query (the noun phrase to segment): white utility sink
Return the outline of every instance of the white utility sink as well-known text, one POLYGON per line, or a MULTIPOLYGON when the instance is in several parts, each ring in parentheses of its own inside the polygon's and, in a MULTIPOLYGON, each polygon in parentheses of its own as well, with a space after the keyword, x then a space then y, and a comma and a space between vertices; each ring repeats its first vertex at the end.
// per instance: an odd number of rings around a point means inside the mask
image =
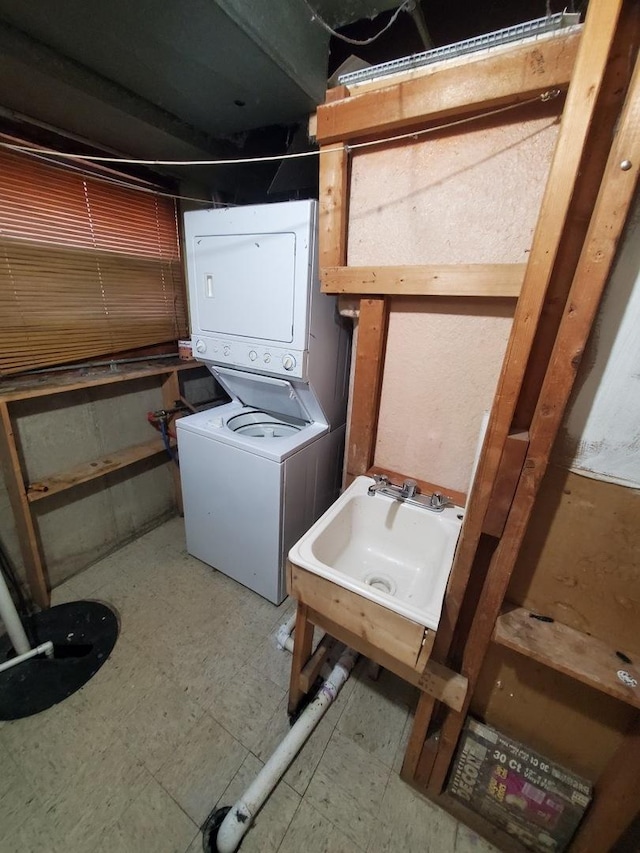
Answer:
POLYGON ((449 506, 438 512, 378 493, 369 496, 368 490, 375 480, 362 476, 357 478, 341 496, 291 549, 288 556, 291 562, 427 627, 436 630, 463 517, 462 508, 449 506))

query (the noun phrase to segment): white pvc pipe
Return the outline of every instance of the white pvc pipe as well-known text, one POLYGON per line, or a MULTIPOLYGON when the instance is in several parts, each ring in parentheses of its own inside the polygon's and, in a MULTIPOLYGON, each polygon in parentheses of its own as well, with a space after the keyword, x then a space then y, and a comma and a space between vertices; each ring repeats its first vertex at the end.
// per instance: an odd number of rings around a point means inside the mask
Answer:
POLYGON ((46 641, 46 642, 1 664, 0 665, 0 673, 17 665, 24 661, 41 654, 45 654, 50 660, 54 655, 54 647, 52 641, 46 641))
POLYGON ((340 691, 352 671, 358 656, 357 652, 347 648, 343 652, 338 662, 314 699, 306 708, 241 798, 232 807, 219 828, 216 840, 218 853, 234 853, 237 849, 260 809, 269 796, 340 691))
POLYGON ((0 616, 6 628, 14 649, 20 655, 24 654, 30 651, 31 647, 18 613, 13 601, 2 572, 0 570, 0 616))
POLYGON ((281 625, 276 634, 276 644, 279 649, 293 652, 294 643, 292 635, 295 627, 296 617, 295 612, 289 619, 288 621, 281 625))

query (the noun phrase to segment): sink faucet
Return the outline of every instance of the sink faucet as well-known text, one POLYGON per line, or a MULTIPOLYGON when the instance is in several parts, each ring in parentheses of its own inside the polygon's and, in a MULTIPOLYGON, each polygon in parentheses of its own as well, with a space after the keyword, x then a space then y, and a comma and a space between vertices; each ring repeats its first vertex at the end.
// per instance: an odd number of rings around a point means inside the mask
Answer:
POLYGON ((417 484, 415 480, 411 479, 405 479, 400 489, 400 494, 401 498, 405 499, 414 497, 418 491, 417 484))
POLYGON ((452 503, 448 497, 436 492, 430 495, 420 495, 416 481, 412 479, 405 479, 402 485, 398 485, 391 483, 388 476, 381 474, 373 474, 374 483, 368 487, 368 495, 372 496, 379 493, 399 501, 406 501, 436 512, 441 512, 444 508, 452 503))
POLYGON ((391 486, 389 479, 386 475, 373 474, 374 484, 370 485, 368 489, 368 495, 372 496, 378 491, 380 491, 387 487, 391 486))
POLYGON ((412 498, 417 494, 418 490, 416 481, 412 479, 406 479, 401 486, 392 484, 386 475, 373 474, 374 483, 368 487, 368 494, 373 495, 379 491, 400 500, 412 498))

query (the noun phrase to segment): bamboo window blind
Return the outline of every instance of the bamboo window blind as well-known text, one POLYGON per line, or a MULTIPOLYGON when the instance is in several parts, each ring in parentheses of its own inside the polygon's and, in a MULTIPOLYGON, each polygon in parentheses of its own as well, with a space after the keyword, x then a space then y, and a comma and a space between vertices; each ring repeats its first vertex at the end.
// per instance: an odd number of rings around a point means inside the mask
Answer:
POLYGON ((120 186, 8 151, 0 151, 0 376, 45 366, 65 364, 141 347, 165 343, 185 336, 187 331, 186 302, 175 206, 173 199, 120 186))

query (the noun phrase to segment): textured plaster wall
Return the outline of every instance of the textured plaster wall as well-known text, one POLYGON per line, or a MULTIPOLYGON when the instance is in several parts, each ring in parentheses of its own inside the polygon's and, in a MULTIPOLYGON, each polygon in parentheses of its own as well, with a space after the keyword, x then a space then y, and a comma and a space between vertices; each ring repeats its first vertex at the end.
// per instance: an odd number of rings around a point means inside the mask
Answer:
MULTIPOLYGON (((357 265, 488 263, 524 263, 527 259, 558 129, 556 118, 542 105, 531 112, 512 113, 505 125, 467 124, 453 133, 384 149, 367 149, 354 155, 350 200, 348 264, 357 265)), ((376 452, 376 464, 453 489, 467 491, 483 413, 491 406, 512 320, 514 300, 393 299, 392 303, 376 452)))

